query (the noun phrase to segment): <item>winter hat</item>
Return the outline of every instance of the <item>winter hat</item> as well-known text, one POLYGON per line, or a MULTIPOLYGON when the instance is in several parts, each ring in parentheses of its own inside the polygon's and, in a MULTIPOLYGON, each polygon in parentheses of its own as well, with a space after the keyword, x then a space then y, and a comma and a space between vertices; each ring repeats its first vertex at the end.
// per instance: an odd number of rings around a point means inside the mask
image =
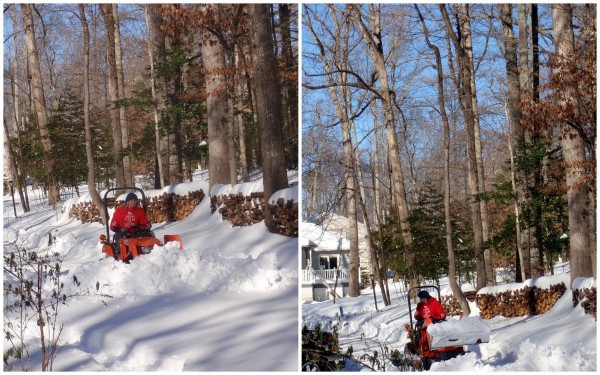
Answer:
POLYGON ((128 202, 130 200, 135 199, 137 200, 138 198, 136 194, 132 192, 133 193, 129 193, 126 197, 125 203, 126 202, 128 202))
POLYGON ((418 295, 419 298, 430 298, 430 297, 429 293, 425 290, 423 290, 419 292, 418 295))

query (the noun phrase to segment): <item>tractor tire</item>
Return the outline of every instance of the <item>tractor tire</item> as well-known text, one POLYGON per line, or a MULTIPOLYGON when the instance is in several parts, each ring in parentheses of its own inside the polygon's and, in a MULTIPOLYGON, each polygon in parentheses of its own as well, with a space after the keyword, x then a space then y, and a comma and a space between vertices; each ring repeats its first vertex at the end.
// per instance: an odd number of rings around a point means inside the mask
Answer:
POLYGON ((423 357, 421 362, 423 366, 423 369, 426 371, 430 370, 431 366, 433 362, 431 358, 427 357, 423 357))

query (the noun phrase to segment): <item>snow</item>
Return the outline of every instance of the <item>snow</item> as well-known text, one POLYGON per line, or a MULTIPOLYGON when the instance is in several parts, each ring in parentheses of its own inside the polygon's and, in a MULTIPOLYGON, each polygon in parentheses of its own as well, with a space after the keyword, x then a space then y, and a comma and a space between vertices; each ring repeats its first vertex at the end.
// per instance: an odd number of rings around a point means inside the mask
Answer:
MULTIPOLYGON (((40 192, 29 190, 32 212, 23 213, 17 198, 17 211, 19 218, 15 220, 10 195, 4 197, 4 244, 13 243, 41 253, 58 252, 63 259, 62 271, 66 294, 77 294, 59 311, 59 320, 64 327, 60 343, 63 349, 58 355, 53 367, 54 371, 292 371, 298 370, 298 239, 269 233, 262 223, 247 227, 234 228, 217 214, 210 214, 210 201, 207 196, 190 216, 180 222, 152 224, 156 237, 162 239, 164 234, 180 234, 184 249, 179 251, 179 243, 172 242, 126 264, 103 256, 98 237, 105 232, 105 227, 97 223, 84 223, 67 217, 70 205, 90 200, 85 187, 80 187, 81 195, 64 201, 55 211, 39 198, 40 192), (72 281, 74 275, 81 284, 77 288, 72 281), (54 240, 52 246, 48 245, 49 234, 54 240)), ((146 196, 156 196, 165 192, 185 195, 189 191, 208 190, 208 180, 195 179, 192 183, 182 184, 160 190, 145 191, 146 196)), ((35 341, 37 325, 29 328, 27 344, 34 360, 33 371, 40 371, 39 342, 35 341)), ((289 179, 292 187, 279 192, 279 196, 297 200, 297 172, 290 172, 289 179)), ((262 189, 262 180, 259 175, 254 181, 233 188, 246 193, 262 189)), ((11 345, 4 341, 4 351, 11 345)), ((198 171, 196 177, 204 175, 198 171)))
POLYGON ((427 331, 431 338, 431 348, 436 349, 451 346, 465 345, 489 342, 491 329, 484 320, 478 317, 469 317, 461 319, 449 319, 443 322, 432 324, 427 327, 427 331))
MULTIPOLYGON (((597 327, 593 317, 585 314, 580 306, 574 308, 572 302, 572 291, 569 287, 569 274, 558 274, 554 276, 526 282, 539 287, 566 280, 567 290, 552 309, 543 315, 513 318, 499 317, 482 321, 491 329, 489 342, 476 345, 465 345, 466 354, 453 359, 434 363, 429 371, 440 372, 509 371, 515 372, 530 371, 557 371, 561 372, 582 371, 597 372, 597 327)), ((373 289, 363 289, 361 296, 355 298, 345 297, 337 300, 335 304, 331 302, 307 302, 302 305, 302 322, 310 327, 320 324, 328 331, 337 324, 342 353, 352 345, 354 359, 377 350, 381 357, 385 347, 391 352, 394 348, 402 352, 407 340, 404 325, 410 322, 406 292, 401 284, 389 282, 392 304, 384 307, 379 286, 375 288, 379 312, 375 309, 373 289)), ((372 371, 367 367, 356 361, 346 360, 345 371, 372 371)), ((594 278, 577 280, 573 287, 595 286, 594 278)), ((458 319, 430 326, 434 331, 444 328, 444 324, 462 324, 458 319)), ((491 288, 496 291, 520 289, 523 284, 491 288)), ((469 319, 480 320, 474 303, 470 303, 472 312, 469 319)), ((388 360, 385 364, 385 371, 400 371, 388 360)), ((440 282, 442 289, 448 289, 448 283, 446 278, 440 282)), ((457 328, 468 332, 472 328, 457 328)), ((416 303, 412 303, 413 313, 416 303)))

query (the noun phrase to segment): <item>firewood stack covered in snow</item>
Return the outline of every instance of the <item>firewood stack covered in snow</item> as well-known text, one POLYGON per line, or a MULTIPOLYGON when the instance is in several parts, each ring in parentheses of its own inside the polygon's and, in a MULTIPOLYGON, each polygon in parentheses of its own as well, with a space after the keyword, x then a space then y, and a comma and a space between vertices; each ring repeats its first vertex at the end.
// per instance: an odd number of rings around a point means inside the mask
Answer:
POLYGON ((597 319, 597 311, 596 286, 590 287, 574 288, 573 293, 573 306, 576 306, 580 303, 585 312, 593 316, 596 321, 597 319))
MULTIPOLYGON (((264 220, 266 202, 263 192, 254 192, 249 196, 245 196, 241 193, 216 196, 211 196, 211 211, 215 212, 219 206, 218 210, 224 220, 228 220, 234 226, 247 226, 252 225, 264 220)), ((279 198, 275 204, 269 204, 276 233, 290 237, 294 237, 298 236, 298 204, 289 199, 286 203, 283 198, 279 198)))
POLYGON ((481 289, 477 295, 476 301, 477 306, 480 310, 480 316, 485 319, 490 319, 496 316, 513 317, 517 317, 542 314, 550 310, 563 295, 567 289, 564 282, 559 282, 546 286, 526 285, 518 289, 513 289, 509 288, 502 290, 494 291, 493 287, 481 289))

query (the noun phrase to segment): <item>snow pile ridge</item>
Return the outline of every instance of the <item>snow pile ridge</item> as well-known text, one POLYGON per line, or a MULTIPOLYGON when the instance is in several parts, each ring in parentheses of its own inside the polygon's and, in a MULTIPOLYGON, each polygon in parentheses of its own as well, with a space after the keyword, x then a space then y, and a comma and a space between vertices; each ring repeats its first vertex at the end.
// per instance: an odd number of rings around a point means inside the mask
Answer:
POLYGON ((595 288, 596 286, 596 280, 592 277, 587 278, 583 277, 579 277, 573 281, 572 287, 572 290, 590 288, 588 289, 595 288))

